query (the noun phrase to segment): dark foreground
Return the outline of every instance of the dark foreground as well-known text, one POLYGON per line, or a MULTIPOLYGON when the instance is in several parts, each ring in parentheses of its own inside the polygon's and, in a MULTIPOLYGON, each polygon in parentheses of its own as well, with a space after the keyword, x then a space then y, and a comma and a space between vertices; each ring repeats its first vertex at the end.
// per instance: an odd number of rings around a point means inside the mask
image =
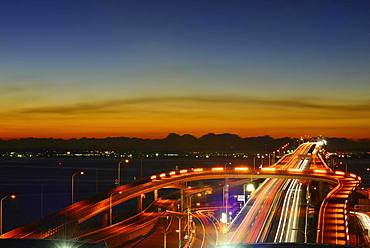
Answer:
POLYGON ((52 240, 30 239, 0 239, 0 247, 19 248, 104 248, 107 246, 100 244, 90 244, 82 242, 77 241, 57 240, 52 240))

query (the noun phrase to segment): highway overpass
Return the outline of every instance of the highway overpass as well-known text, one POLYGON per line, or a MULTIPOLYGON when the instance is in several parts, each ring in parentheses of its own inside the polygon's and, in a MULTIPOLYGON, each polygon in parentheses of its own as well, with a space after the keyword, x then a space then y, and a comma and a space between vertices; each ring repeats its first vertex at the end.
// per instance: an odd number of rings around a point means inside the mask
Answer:
MULTIPOLYGON (((1 238, 45 238, 56 237, 67 229, 74 229, 82 223, 98 215, 107 215, 111 206, 117 206, 131 199, 138 199, 139 204, 143 195, 153 193, 157 201, 158 191, 164 188, 178 188, 183 190, 185 183, 204 180, 237 179, 241 181, 266 178, 265 182, 255 192, 249 202, 239 215, 229 227, 229 240, 223 240, 227 243, 250 243, 270 241, 275 242, 300 242, 297 239, 300 226, 304 222, 301 217, 297 217, 300 213, 308 210, 302 208, 306 200, 303 194, 299 193, 304 189, 305 183, 314 181, 326 183, 334 188, 327 196, 320 209, 317 243, 346 244, 348 239, 347 222, 336 219, 329 219, 330 211, 345 211, 347 201, 340 205, 332 205, 331 203, 335 197, 343 196, 347 197, 358 185, 361 178, 355 175, 331 170, 326 165, 320 154, 323 143, 317 142, 303 143, 292 153, 284 157, 272 166, 258 169, 245 166, 233 167, 222 165, 209 168, 192 168, 160 173, 145 180, 117 187, 111 191, 91 199, 78 202, 42 220, 10 231, 1 236, 1 238), (322 234, 326 232, 325 228, 337 228, 338 234, 336 239, 322 234), (324 223, 336 223, 335 227, 326 227, 324 223), (344 237, 342 241, 342 234, 338 231, 344 229, 344 237), (277 226, 273 230, 269 229, 268 225, 277 226), (274 197, 266 198, 265 195, 273 195, 274 197), (245 230, 258 230, 258 234, 252 231, 245 230)), ((70 233, 70 238, 75 238, 77 233, 70 233)), ((77 235, 83 237, 83 233, 77 235)))

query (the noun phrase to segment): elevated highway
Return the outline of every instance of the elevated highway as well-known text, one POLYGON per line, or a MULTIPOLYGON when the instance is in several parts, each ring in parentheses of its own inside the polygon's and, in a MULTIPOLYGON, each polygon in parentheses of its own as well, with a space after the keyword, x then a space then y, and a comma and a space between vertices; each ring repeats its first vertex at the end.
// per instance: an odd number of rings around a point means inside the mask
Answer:
MULTIPOLYGON (((298 181, 313 181, 324 182, 329 184, 336 188, 347 178, 347 174, 337 173, 332 171, 326 165, 319 153, 322 144, 318 143, 304 143, 297 148, 293 153, 285 156, 273 166, 258 169, 254 169, 246 166, 234 167, 216 166, 212 168, 194 168, 160 173, 152 176, 146 180, 130 184, 117 187, 111 191, 92 199, 78 202, 62 210, 39 221, 10 231, 2 235, 1 238, 47 238, 54 237, 72 226, 77 226, 86 221, 98 215, 108 213, 110 206, 110 196, 112 206, 116 206, 135 198, 140 201, 142 195, 145 194, 153 193, 156 201, 158 194, 158 190, 165 188, 181 188, 186 182, 216 179, 240 179, 240 181, 253 179, 266 178, 268 181, 263 184, 262 188, 266 187, 266 194, 272 194, 267 188, 282 190, 284 188, 286 197, 297 197, 293 202, 299 202, 303 200, 298 195, 291 192, 299 192, 302 186, 298 181)), ((298 203, 285 204, 285 208, 292 208, 299 210, 298 203)), ((273 201, 267 202, 256 195, 256 199, 262 204, 271 205, 273 201)), ((295 227, 292 223, 291 226, 287 227, 290 232, 294 232, 295 227)), ((278 204, 279 200, 275 200, 275 205, 280 205, 279 212, 284 204, 278 204)), ((75 238, 77 234, 73 233, 68 237, 75 238)), ((267 223, 262 218, 258 223, 267 223)), ((244 242, 254 242, 252 238, 244 242)), ((326 236, 320 242, 325 243, 326 236)), ((324 209, 321 215, 325 215, 324 209)), ((239 225, 235 227, 241 229, 239 225)))
MULTIPOLYGON (((324 244, 347 245, 349 240, 349 235, 348 218, 349 212, 348 203, 348 199, 350 195, 359 185, 361 178, 352 173, 347 177, 343 177, 339 178, 339 182, 337 186, 331 191, 328 194, 325 198, 321 206, 318 219, 317 236, 316 242, 324 244)), ((341 174, 344 176, 344 172, 337 172, 337 174, 341 174)))
POLYGON ((347 201, 340 205, 332 203, 338 201, 338 196, 348 200, 349 195, 358 185, 360 178, 353 174, 347 174, 343 172, 332 172, 327 166, 319 153, 321 143, 306 143, 297 148, 293 156, 284 159, 273 167, 278 171, 301 172, 308 176, 307 178, 295 176, 294 178, 286 178, 274 177, 266 180, 252 195, 250 199, 227 229, 225 244, 246 244, 263 242, 272 243, 308 243, 308 233, 313 227, 313 223, 308 223, 308 211, 310 207, 311 185, 313 177, 319 173, 325 174, 324 178, 336 180, 333 189, 327 196, 322 204, 318 215, 320 220, 317 229, 322 231, 317 235, 326 234, 318 237, 317 242, 328 244, 347 244, 343 239, 348 239, 348 223, 344 220, 345 214, 332 214, 332 212, 340 213, 345 211, 347 201), (340 236, 342 241, 337 241, 340 236))

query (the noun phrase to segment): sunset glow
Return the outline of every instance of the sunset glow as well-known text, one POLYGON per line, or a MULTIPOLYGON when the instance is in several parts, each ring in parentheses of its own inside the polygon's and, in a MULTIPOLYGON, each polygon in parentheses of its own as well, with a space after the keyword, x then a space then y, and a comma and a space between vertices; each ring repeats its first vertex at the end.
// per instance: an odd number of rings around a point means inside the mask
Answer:
POLYGON ((237 1, 233 4, 223 3, 162 3, 141 5, 116 1, 93 1, 76 3, 71 13, 66 2, 31 4, 26 2, 21 5, 6 3, 0 10, 1 37, 0 86, 0 138, 37 137, 53 137, 64 138, 122 136, 157 138, 164 137, 170 132, 187 133, 199 136, 209 132, 238 134, 243 137, 260 135, 283 136, 321 135, 354 138, 369 138, 370 122, 370 78, 369 69, 370 37, 368 33, 369 16, 366 12, 366 3, 351 5, 323 3, 318 7, 309 1, 303 4, 292 3, 288 5, 273 2, 266 3, 237 1), (315 17, 299 14, 311 11, 315 17))

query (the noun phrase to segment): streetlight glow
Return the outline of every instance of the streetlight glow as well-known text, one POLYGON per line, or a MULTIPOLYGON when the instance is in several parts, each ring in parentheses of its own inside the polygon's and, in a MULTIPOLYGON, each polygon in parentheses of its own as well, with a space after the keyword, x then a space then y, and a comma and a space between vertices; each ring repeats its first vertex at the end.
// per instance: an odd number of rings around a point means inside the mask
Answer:
POLYGON ((76 172, 72 174, 71 179, 71 204, 75 203, 74 202, 74 186, 75 182, 74 181, 74 177, 77 175, 83 175, 86 173, 83 171, 78 171, 80 172, 76 172))
POLYGON ((248 184, 247 185, 246 191, 247 190, 248 192, 252 192, 256 189, 255 188, 254 184, 250 183, 248 184))
POLYGON ((227 214, 223 212, 221 215, 221 220, 220 218, 221 223, 226 224, 227 222, 227 214))
POLYGON ((1 198, 0 201, 0 237, 3 233, 3 201, 8 198, 13 199, 17 198, 16 197, 16 195, 12 194, 11 195, 7 195, 1 198))

